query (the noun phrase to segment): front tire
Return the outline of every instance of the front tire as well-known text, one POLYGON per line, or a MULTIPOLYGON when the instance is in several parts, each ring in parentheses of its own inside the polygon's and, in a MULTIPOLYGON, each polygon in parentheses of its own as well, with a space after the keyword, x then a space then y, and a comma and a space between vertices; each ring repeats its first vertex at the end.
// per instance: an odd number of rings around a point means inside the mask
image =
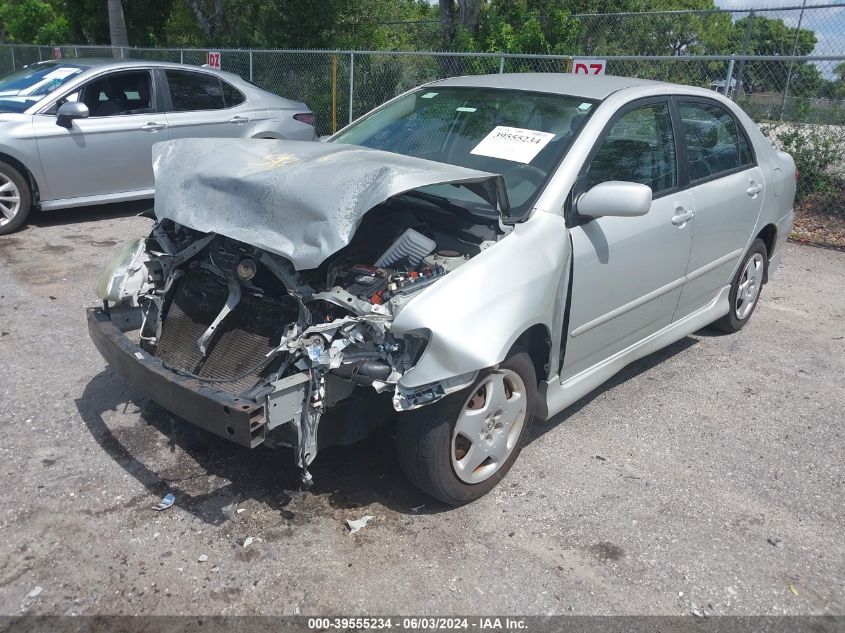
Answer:
POLYGON ((0 235, 8 234, 18 230, 26 220, 31 210, 31 193, 25 177, 14 167, 4 162, 0 162, 0 235))
POLYGON ((730 305, 729 313, 717 321, 713 323, 713 327, 728 333, 737 332, 745 326, 755 309, 761 293, 768 260, 767 248, 762 240, 758 238, 754 241, 742 262, 732 283, 729 295, 730 305))
POLYGON ((518 352, 509 357, 495 369, 483 371, 472 385, 433 404, 401 414, 397 422, 396 443, 400 466, 414 484, 437 499, 451 505, 460 505, 476 500, 494 488, 507 473, 519 454, 532 422, 537 394, 537 380, 533 364, 527 352, 518 352))

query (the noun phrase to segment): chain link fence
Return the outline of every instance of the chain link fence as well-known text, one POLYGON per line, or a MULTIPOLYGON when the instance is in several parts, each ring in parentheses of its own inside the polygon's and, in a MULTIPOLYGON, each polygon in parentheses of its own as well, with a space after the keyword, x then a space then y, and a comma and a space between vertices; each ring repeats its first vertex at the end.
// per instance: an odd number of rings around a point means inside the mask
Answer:
MULTIPOLYGON (((798 197, 800 207, 845 215, 845 55, 794 56, 787 54, 751 55, 607 55, 595 58, 605 61, 607 74, 645 78, 709 88, 733 99, 758 123, 774 144, 793 154, 801 172, 798 197)), ((292 50, 219 50, 222 70, 233 72, 274 93, 307 103, 317 116, 317 134, 329 134, 399 93, 437 78, 471 74, 525 72, 572 72, 574 56, 485 53, 292 50)), ((0 73, 48 59, 106 56, 197 64, 206 64, 209 49, 114 49, 110 47, 0 45, 0 73)), ((628 31, 637 15, 618 16, 616 28, 628 31)), ((603 50, 597 37, 584 47, 597 53, 603 50)))

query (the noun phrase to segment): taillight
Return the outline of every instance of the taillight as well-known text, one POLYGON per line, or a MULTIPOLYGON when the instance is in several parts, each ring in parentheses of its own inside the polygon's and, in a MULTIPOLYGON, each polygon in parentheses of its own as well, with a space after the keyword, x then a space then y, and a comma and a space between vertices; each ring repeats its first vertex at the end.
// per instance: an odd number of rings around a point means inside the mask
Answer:
POLYGON ((306 113, 298 113, 293 115, 294 119, 308 125, 315 126, 316 122, 316 117, 314 113, 308 112, 306 113))

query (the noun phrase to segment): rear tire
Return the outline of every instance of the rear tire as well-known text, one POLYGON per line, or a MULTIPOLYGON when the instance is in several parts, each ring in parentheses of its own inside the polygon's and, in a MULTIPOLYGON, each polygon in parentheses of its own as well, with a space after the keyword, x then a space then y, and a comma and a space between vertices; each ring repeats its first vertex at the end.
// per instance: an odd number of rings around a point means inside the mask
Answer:
POLYGON ((396 447, 401 468, 415 485, 437 499, 451 505, 462 505, 478 499, 494 488, 507 473, 518 456, 531 425, 535 409, 537 383, 534 366, 527 352, 518 352, 509 357, 495 369, 483 371, 472 385, 437 402, 399 415, 396 432, 396 447))
POLYGON ((760 238, 755 239, 739 267, 736 275, 732 283, 729 295, 730 307, 729 313, 711 325, 715 328, 728 333, 737 332, 745 326, 755 309, 761 293, 768 263, 768 255, 765 243, 760 238))
POLYGON ((0 235, 8 234, 17 230, 24 224, 31 210, 31 193, 26 178, 14 167, 4 162, 0 162, 0 235))

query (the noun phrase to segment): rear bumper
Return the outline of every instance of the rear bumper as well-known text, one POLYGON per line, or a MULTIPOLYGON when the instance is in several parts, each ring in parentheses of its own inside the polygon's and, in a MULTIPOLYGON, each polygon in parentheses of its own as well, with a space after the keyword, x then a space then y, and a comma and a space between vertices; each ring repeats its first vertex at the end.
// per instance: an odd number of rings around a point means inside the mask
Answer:
POLYGON ((252 448, 264 441, 266 430, 264 404, 236 397, 205 382, 179 375, 165 368, 160 360, 152 356, 130 341, 111 320, 102 308, 90 308, 86 311, 90 337, 100 353, 109 364, 129 385, 148 396, 159 405, 197 426, 238 444, 252 448))
POLYGON ((767 281, 773 277, 780 264, 786 245, 789 236, 792 230, 795 216, 795 212, 791 210, 787 214, 776 223, 776 239, 773 251, 770 257, 767 269, 767 281))

